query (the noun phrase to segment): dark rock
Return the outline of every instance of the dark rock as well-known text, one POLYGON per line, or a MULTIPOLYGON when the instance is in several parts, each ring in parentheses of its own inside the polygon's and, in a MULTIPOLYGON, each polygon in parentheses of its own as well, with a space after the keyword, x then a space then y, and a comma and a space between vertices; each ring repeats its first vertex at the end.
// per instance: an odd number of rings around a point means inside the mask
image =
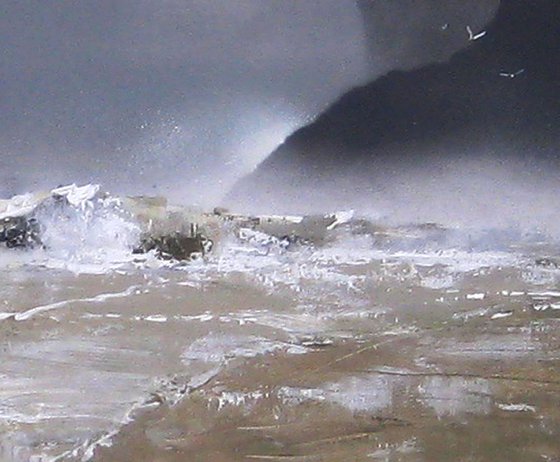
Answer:
POLYGON ((217 216, 225 216, 229 214, 230 214, 230 212, 227 208, 221 207, 215 207, 213 210, 213 214, 217 216))
POLYGON ((187 260, 191 260, 197 255, 204 255, 212 250, 213 242, 201 234, 191 235, 187 235, 183 233, 176 232, 170 234, 159 236, 149 236, 144 238, 139 246, 133 252, 137 254, 144 253, 154 250, 158 257, 164 259, 187 260))
POLYGON ((19 217, 7 217, 0 221, 0 243, 4 243, 7 248, 32 248, 41 245, 40 232, 40 227, 38 222, 36 219, 23 216, 19 217))
POLYGON ((535 265, 541 267, 543 267, 549 269, 558 269, 560 266, 557 260, 547 257, 540 257, 542 258, 537 258, 535 261, 535 265))

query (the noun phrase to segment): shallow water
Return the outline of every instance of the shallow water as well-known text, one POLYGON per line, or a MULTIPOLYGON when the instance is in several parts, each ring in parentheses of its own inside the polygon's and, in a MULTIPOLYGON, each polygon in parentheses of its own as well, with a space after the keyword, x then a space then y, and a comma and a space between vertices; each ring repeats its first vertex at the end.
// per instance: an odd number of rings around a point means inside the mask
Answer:
POLYGON ((560 423, 560 343, 557 326, 560 318, 559 269, 534 263, 546 250, 533 242, 512 246, 464 246, 426 232, 411 237, 405 228, 388 243, 371 234, 343 234, 324 246, 296 245, 286 249, 278 242, 247 233, 242 240, 230 235, 207 259, 184 264, 157 261, 150 255, 112 260, 77 258, 68 260, 40 251, 26 253, 0 249, 0 378, 0 461, 88 460, 108 461, 361 460, 417 461, 500 460, 558 460, 560 423))

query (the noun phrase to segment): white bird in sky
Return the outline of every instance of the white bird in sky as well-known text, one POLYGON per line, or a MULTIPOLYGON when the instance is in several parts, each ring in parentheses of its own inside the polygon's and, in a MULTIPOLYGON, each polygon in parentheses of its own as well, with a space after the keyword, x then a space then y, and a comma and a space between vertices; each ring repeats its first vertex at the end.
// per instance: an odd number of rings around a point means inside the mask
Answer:
POLYGON ((512 79, 525 72, 525 69, 523 68, 512 73, 503 71, 499 73, 500 76, 505 78, 509 78, 512 79))
POLYGON ((474 34, 471 28, 467 24, 466 29, 469 36, 469 41, 474 41, 479 39, 485 36, 487 32, 485 31, 484 30, 476 34, 474 34))

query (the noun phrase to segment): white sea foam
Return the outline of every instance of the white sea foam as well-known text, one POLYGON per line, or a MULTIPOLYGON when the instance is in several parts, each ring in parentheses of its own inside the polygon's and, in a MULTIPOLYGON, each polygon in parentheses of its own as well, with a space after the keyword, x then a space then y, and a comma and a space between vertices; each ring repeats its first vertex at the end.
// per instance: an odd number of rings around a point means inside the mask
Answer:
POLYGON ((535 406, 530 405, 522 403, 516 404, 504 404, 500 403, 496 405, 499 409, 510 412, 536 412, 536 410, 535 406))
POLYGON ((167 316, 161 315, 162 314, 157 314, 155 315, 150 315, 143 318, 146 321, 159 323, 163 323, 167 322, 168 319, 167 316))
POLYGON ((132 286, 125 290, 126 291, 111 293, 105 293, 97 295, 93 297, 65 300, 59 302, 38 306, 19 313, 15 313, 13 316, 16 321, 25 321, 36 315, 41 313, 58 309, 76 304, 91 303, 101 303, 110 299, 127 297, 135 293, 139 286, 132 286))
POLYGON ((183 362, 188 363, 194 361, 202 361, 208 363, 224 363, 231 359, 241 357, 246 358, 250 358, 276 351, 283 350, 293 354, 302 354, 308 351, 306 348, 281 342, 269 340, 265 338, 252 336, 218 335, 209 335, 194 342, 183 352, 182 356, 183 362))
POLYGON ((475 293, 471 294, 467 294, 466 297, 467 300, 482 300, 485 298, 485 294, 483 293, 475 293))
POLYGON ((47 193, 29 193, 15 196, 10 199, 0 199, 0 220, 9 217, 16 217, 23 216, 33 211, 49 194, 47 193))
POLYGON ((51 195, 56 196, 65 197, 71 206, 83 209, 87 208, 98 193, 100 189, 100 186, 95 184, 90 184, 80 187, 75 184, 56 188, 51 191, 51 195))
POLYGON ((513 311, 508 311, 506 312, 499 312, 492 315, 490 319, 493 320, 504 318, 508 317, 513 315, 513 311))

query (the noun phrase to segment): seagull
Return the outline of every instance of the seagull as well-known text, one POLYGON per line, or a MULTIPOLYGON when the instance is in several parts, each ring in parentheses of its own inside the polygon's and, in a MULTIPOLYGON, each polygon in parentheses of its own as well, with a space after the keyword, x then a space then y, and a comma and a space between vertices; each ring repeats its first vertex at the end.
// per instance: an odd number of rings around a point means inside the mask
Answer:
POLYGON ((499 73, 500 76, 506 78, 508 78, 512 79, 525 72, 525 69, 523 68, 518 70, 513 73, 511 73, 503 71, 499 73))
POLYGON ((473 32, 471 28, 467 24, 466 29, 469 36, 469 41, 474 41, 479 39, 485 36, 487 32, 485 31, 484 30, 476 34, 473 34, 473 32))
POLYGON ((448 29, 449 27, 449 23, 446 23, 441 26, 441 30, 444 31, 448 29))

